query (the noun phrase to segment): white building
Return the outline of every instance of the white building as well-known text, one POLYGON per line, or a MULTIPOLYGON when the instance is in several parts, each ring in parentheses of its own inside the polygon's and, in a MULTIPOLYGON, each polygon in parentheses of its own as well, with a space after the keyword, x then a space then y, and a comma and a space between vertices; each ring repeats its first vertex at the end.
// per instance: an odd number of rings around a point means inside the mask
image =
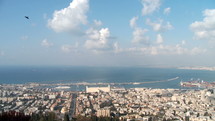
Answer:
POLYGON ((86 86, 86 91, 87 93, 94 92, 100 92, 101 91, 106 92, 110 92, 110 85, 106 86, 108 87, 90 87, 86 86))
POLYGON ((109 117, 110 115, 110 109, 108 108, 103 108, 105 109, 101 109, 97 110, 97 114, 96 112, 97 117, 107 117, 105 116, 109 117))
POLYGON ((55 99, 56 97, 56 95, 52 94, 53 95, 49 95, 49 99, 55 99))

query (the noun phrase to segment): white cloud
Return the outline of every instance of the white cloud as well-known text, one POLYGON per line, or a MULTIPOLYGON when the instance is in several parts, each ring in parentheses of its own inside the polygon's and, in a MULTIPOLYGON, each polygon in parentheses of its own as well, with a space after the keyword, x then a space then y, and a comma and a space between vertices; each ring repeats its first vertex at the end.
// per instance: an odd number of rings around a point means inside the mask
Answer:
POLYGON ((151 26, 154 31, 162 32, 173 29, 173 26, 168 22, 165 24, 164 24, 162 19, 160 19, 156 22, 153 22, 149 19, 147 19, 146 22, 147 25, 151 26))
POLYGON ((63 45, 61 46, 61 50, 66 53, 75 52, 79 52, 79 44, 77 41, 74 45, 68 44, 63 45))
POLYGON ((145 47, 137 47, 129 48, 126 50, 124 51, 130 52, 134 52, 139 54, 150 55, 196 55, 205 53, 208 50, 196 47, 190 49, 182 47, 180 44, 176 44, 178 45, 157 45, 145 47))
POLYGON ((134 43, 138 43, 149 44, 149 37, 144 34, 149 30, 140 28, 135 28, 133 32, 133 37, 132 42, 134 43))
POLYGON ((138 19, 138 17, 133 17, 130 21, 130 27, 133 28, 137 27, 136 22, 138 19))
POLYGON ((47 41, 49 40, 45 39, 41 42, 41 46, 48 47, 54 46, 53 45, 53 43, 47 41))
POLYGON ((186 44, 186 41, 184 40, 182 40, 181 44, 184 45, 186 44))
POLYGON ((167 15, 170 13, 171 9, 169 6, 168 8, 165 8, 163 12, 163 13, 167 15))
POLYGON ((142 5, 143 5, 142 13, 143 17, 145 15, 151 14, 158 9, 159 9, 160 5, 161 5, 160 0, 141 0, 142 5))
POLYGON ((87 22, 87 18, 86 14, 89 8, 88 1, 89 0, 73 0, 68 7, 54 12, 53 17, 52 19, 48 20, 48 26, 53 29, 53 30, 57 32, 66 31, 77 31, 80 27, 80 25, 86 25, 88 21, 87 22))
POLYGON ((205 39, 210 41, 214 41, 215 39, 215 9, 207 9, 203 11, 203 15, 204 17, 203 21, 196 21, 190 25, 191 29, 194 33, 195 39, 205 39))
POLYGON ((123 51, 122 47, 121 49, 118 42, 115 42, 113 45, 113 51, 114 53, 118 53, 123 52, 123 51))
POLYGON ((197 47, 193 47, 195 48, 192 48, 191 53, 193 55, 202 54, 200 53, 204 53, 208 50, 206 49, 202 49, 197 47))
POLYGON ((103 28, 99 30, 97 30, 92 28, 90 29, 86 32, 88 36, 89 39, 85 42, 85 47, 88 49, 107 49, 109 47, 108 44, 108 40, 110 36, 110 32, 108 28, 103 28))
POLYGON ((150 49, 150 54, 153 55, 157 55, 158 53, 158 49, 156 47, 152 47, 148 49, 150 49))
POLYGON ((68 53, 72 51, 74 49, 72 45, 62 45, 61 48, 62 51, 66 53, 68 53))
POLYGON ((133 17, 130 21, 130 26, 133 30, 133 37, 132 42, 135 43, 149 44, 149 37, 144 34, 148 31, 147 29, 143 29, 137 26, 136 22, 138 19, 138 17, 133 17))
POLYGON ((102 25, 102 22, 99 20, 94 20, 94 25, 98 27, 102 25))
POLYGON ((164 39, 163 41, 163 38, 161 34, 157 34, 157 36, 156 43, 159 44, 163 43, 164 39))

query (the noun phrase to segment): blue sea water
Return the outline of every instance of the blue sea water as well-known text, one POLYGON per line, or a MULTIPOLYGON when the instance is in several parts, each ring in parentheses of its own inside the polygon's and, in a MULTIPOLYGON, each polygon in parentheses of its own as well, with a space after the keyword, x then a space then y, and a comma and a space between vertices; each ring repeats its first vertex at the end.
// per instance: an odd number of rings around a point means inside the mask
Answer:
POLYGON ((154 68, 132 67, 73 67, 69 66, 69 67, 64 66, 46 67, 37 67, 33 66, 23 67, 2 66, 0 69, 0 84, 20 84, 32 82, 49 83, 62 83, 66 82, 66 83, 70 82, 74 83, 79 82, 92 82, 111 83, 116 82, 114 83, 131 82, 138 82, 166 80, 171 78, 180 77, 176 80, 167 82, 151 83, 136 85, 122 85, 125 87, 139 87, 162 88, 180 88, 179 84, 181 80, 182 81, 188 81, 193 78, 194 79, 198 79, 210 82, 215 81, 215 71, 188 70, 177 69, 167 68, 154 68))

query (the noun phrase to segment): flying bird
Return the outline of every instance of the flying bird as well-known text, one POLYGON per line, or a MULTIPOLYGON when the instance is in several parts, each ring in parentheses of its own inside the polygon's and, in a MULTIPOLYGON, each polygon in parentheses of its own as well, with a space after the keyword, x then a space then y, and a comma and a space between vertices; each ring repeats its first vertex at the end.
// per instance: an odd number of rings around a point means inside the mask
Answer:
POLYGON ((24 17, 27 19, 29 19, 29 17, 27 16, 24 17))

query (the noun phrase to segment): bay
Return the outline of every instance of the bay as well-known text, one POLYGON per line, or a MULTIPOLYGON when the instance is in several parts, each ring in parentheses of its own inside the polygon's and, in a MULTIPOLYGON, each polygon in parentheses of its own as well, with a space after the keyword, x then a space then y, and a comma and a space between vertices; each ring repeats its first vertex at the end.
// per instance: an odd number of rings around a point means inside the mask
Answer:
POLYGON ((180 88, 179 81, 188 81, 192 79, 197 80, 197 79, 206 81, 211 82, 215 81, 215 71, 192 70, 188 70, 169 68, 155 68, 133 67, 84 67, 62 66, 32 66, 23 67, 17 66, 0 66, 0 84, 21 84, 33 82, 40 83, 74 83, 81 82, 98 83, 96 82, 105 83, 113 83, 140 82, 144 82, 157 81, 166 80, 171 78, 180 77, 176 80, 166 82, 154 83, 149 83, 134 85, 122 85, 127 88, 132 87, 138 87, 161 88, 180 88))

